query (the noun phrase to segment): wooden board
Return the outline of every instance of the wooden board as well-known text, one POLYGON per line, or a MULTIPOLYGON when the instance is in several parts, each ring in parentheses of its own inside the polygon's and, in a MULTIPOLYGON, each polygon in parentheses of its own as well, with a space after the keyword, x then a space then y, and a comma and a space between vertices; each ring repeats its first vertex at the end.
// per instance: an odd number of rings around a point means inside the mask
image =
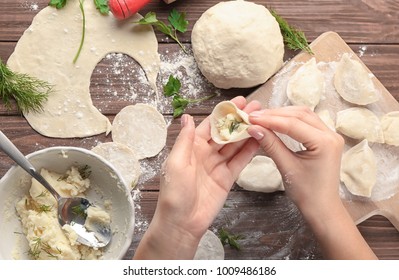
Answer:
MULTIPOLYGON (((343 199, 344 204, 357 225, 373 215, 381 215, 385 217, 399 230, 399 192, 386 199, 377 200, 363 199, 343 199)), ((310 44, 317 62, 327 62, 338 61, 343 53, 351 53, 353 58, 361 62, 368 71, 372 73, 356 54, 352 50, 338 34, 334 32, 326 32, 321 35, 310 44)), ((312 56, 304 52, 302 52, 286 63, 283 67, 275 76, 248 96, 248 100, 259 100, 266 109, 273 94, 273 88, 278 78, 278 74, 288 69, 293 69, 293 63, 297 64, 309 60, 312 56)), ((373 106, 382 112, 399 111, 399 104, 377 78, 373 77, 374 84, 383 97, 376 103, 373 106)), ((395 185, 399 187, 399 182, 396 180, 395 185)), ((286 94, 284 92, 280 94, 286 94)))

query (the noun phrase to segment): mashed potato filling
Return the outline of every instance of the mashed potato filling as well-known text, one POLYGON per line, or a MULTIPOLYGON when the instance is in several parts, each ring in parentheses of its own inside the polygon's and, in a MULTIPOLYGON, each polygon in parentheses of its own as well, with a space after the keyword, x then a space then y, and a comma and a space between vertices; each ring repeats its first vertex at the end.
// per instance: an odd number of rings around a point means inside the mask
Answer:
MULTIPOLYGON (((28 253, 34 259, 85 260, 99 259, 103 253, 101 249, 88 247, 77 242, 77 236, 75 232, 71 231, 69 225, 61 226, 58 221, 57 214, 57 203, 55 198, 39 183, 34 179, 32 179, 32 184, 28 195, 24 196, 16 205, 16 209, 22 224, 23 232, 26 236, 30 249, 28 253)), ((60 174, 43 169, 41 170, 41 174, 60 195, 66 197, 71 197, 75 196, 84 197, 84 193, 90 186, 90 181, 82 170, 77 167, 72 166, 65 174, 60 174)), ((86 223, 90 224, 94 220, 100 220, 110 223, 110 215, 100 208, 90 206, 87 211, 86 223)))

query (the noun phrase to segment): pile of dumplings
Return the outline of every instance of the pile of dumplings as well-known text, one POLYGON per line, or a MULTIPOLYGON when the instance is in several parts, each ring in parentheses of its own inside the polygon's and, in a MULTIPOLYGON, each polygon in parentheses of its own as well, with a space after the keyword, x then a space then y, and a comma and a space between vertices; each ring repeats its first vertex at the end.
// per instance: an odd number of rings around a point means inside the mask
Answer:
MULTIPOLYGON (((399 111, 389 112, 380 118, 373 111, 366 107, 378 101, 381 95, 376 88, 372 80, 372 76, 359 61, 351 58, 349 54, 345 52, 342 56, 335 69, 333 80, 334 87, 339 96, 351 106, 337 112, 335 124, 328 110, 322 110, 317 113, 329 128, 351 139, 361 141, 343 154, 341 168, 341 180, 349 191, 354 195, 366 197, 370 197, 374 186, 377 180, 377 168, 376 159, 373 151, 368 143, 383 143, 389 145, 399 146, 399 111)), ((314 111, 325 93, 325 80, 322 72, 318 69, 315 58, 312 58, 298 69, 290 78, 287 85, 287 98, 292 105, 308 106, 314 111)))

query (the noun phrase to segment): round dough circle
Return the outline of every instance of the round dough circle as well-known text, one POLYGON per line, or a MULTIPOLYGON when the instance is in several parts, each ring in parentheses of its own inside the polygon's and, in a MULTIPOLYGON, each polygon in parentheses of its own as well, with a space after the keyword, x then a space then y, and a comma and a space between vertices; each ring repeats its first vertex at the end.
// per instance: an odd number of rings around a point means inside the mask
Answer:
POLYGON ((219 3, 205 11, 193 27, 192 36, 192 45, 194 56, 199 68, 204 76, 217 87, 226 89, 235 87, 240 88, 252 87, 263 83, 281 68, 283 63, 284 47, 283 40, 278 23, 268 10, 264 6, 244 1, 230 1, 219 3))
POLYGON ((94 147, 92 151, 101 156, 107 160, 114 165, 116 169, 120 172, 127 185, 132 189, 134 188, 138 181, 139 177, 141 173, 141 169, 139 161, 134 151, 125 145, 115 142, 109 142, 105 143, 101 143, 94 147))
POLYGON ((166 143, 167 133, 167 127, 163 116, 152 105, 145 104, 128 105, 120 111, 115 117, 113 122, 112 137, 113 141, 124 144, 133 150, 139 159, 155 156, 163 149, 166 143))
POLYGON ((224 248, 220 240, 212 231, 208 230, 207 231, 203 236, 200 241, 195 255, 193 260, 223 260, 225 255, 224 248))
POLYGON ((236 182, 238 185, 244 189, 251 191, 263 192, 267 193, 284 190, 282 181, 282 177, 276 166, 274 162, 271 158, 264 156, 259 155, 254 157, 251 161, 241 172, 236 182))

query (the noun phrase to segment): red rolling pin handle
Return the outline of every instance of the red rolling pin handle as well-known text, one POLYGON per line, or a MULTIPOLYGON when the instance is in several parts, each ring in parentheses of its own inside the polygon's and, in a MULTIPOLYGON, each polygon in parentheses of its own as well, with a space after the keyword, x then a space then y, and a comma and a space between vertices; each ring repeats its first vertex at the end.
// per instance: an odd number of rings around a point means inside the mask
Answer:
POLYGON ((109 6, 112 13, 116 18, 121 19, 125 19, 131 16, 136 13, 144 6, 150 2, 150 0, 109 0, 109 6))

